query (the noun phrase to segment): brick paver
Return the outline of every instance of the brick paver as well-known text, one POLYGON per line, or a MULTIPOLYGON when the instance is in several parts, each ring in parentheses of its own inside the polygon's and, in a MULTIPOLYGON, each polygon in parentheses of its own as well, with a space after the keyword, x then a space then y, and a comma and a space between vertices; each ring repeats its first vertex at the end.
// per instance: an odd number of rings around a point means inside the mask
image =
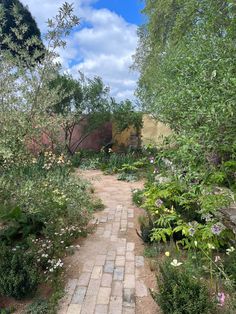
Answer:
POLYGON ((108 185, 100 189, 100 194, 98 193, 102 200, 111 198, 109 205, 103 212, 100 212, 99 222, 96 230, 94 234, 88 237, 80 250, 78 257, 81 267, 78 271, 79 276, 70 279, 67 285, 64 298, 61 303, 61 307, 58 313, 63 314, 122 314, 135 313, 135 301, 136 297, 143 297, 147 296, 147 289, 143 281, 137 277, 139 272, 137 270, 144 266, 144 260, 142 256, 135 256, 135 243, 129 240, 127 235, 130 229, 134 229, 134 209, 127 206, 127 201, 122 201, 130 199, 130 191, 127 191, 128 196, 124 195, 124 191, 119 191, 119 185, 114 186, 108 185))

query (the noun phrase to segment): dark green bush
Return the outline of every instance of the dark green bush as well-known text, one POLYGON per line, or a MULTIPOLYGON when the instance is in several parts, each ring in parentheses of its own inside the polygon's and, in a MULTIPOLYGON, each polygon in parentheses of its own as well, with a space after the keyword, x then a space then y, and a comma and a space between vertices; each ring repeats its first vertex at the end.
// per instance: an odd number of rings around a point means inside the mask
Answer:
POLYGON ((78 152, 76 152, 71 158, 71 162, 72 166, 78 168, 81 162, 82 157, 81 159, 81 154, 78 152))
POLYGON ((154 226, 150 216, 144 215, 140 216, 139 215, 140 232, 139 236, 144 242, 149 243, 151 242, 151 236, 152 230, 154 226))
POLYGON ((0 248, 0 294, 4 296, 15 297, 13 298, 19 299, 24 297, 28 295, 32 295, 35 291, 39 282, 39 275, 37 267, 31 254, 27 252, 22 248, 12 248, 1 243, 0 248))
POLYGON ((195 278, 190 271, 181 265, 182 266, 176 267, 172 266, 169 261, 165 261, 160 267, 160 275, 158 279, 159 293, 155 294, 154 297, 157 302, 160 306, 164 314, 198 314, 215 313, 215 308, 214 304, 210 298, 208 290, 205 284, 198 279, 195 278))
POLYGON ((27 238, 28 235, 33 234, 39 234, 42 230, 44 226, 44 220, 42 213, 32 213, 25 211, 18 207, 7 207, 5 208, 0 208, 0 219, 6 223, 8 223, 7 227, 0 231, 0 240, 5 242, 9 244, 13 243, 13 241, 18 241, 18 240, 27 238))

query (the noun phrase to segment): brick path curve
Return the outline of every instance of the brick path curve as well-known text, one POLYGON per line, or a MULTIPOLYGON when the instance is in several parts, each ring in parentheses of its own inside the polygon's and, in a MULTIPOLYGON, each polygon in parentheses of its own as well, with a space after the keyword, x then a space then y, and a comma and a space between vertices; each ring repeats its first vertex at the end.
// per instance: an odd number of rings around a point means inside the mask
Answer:
POLYGON ((118 181, 114 176, 105 176, 99 171, 83 171, 82 175, 86 178, 90 180, 95 188, 95 192, 102 200, 106 207, 104 211, 100 212, 95 215, 98 225, 95 233, 89 236, 75 255, 73 265, 78 264, 78 274, 73 275, 74 278, 69 278, 66 288, 66 294, 62 301, 58 314, 131 314, 138 313, 153 314, 159 312, 155 303, 149 294, 145 281, 149 278, 153 285, 155 275, 151 273, 148 266, 145 266, 142 250, 138 249, 142 244, 136 233, 135 228, 137 222, 136 211, 131 201, 131 189, 141 187, 143 183, 130 183, 118 181))

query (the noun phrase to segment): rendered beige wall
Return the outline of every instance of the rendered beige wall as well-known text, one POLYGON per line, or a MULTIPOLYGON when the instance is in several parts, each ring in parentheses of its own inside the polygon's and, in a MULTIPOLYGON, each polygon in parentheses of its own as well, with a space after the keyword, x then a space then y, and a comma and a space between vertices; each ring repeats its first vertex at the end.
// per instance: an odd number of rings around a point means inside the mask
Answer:
POLYGON ((160 144, 163 142, 164 138, 172 134, 172 133, 171 129, 164 124, 154 119, 149 115, 145 114, 143 117, 143 127, 141 132, 142 140, 142 145, 155 144, 160 144))
POLYGON ((137 133, 134 127, 130 127, 122 132, 120 133, 118 133, 114 125, 113 125, 112 129, 114 145, 112 147, 114 151, 118 151, 120 148, 121 147, 128 147, 130 143, 130 138, 132 134, 136 134, 137 133))

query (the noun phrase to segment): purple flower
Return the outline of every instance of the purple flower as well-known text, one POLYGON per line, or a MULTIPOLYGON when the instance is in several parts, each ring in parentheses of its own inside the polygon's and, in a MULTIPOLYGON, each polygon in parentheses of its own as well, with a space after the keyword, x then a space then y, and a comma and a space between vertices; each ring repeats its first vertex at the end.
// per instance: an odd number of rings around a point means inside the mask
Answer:
POLYGON ((162 206, 163 205, 163 201, 161 199, 157 199, 155 203, 155 204, 158 208, 162 206))
POLYGON ((214 224, 211 228, 211 230, 214 235, 218 235, 222 232, 223 228, 223 226, 222 225, 218 223, 219 224, 214 224))

